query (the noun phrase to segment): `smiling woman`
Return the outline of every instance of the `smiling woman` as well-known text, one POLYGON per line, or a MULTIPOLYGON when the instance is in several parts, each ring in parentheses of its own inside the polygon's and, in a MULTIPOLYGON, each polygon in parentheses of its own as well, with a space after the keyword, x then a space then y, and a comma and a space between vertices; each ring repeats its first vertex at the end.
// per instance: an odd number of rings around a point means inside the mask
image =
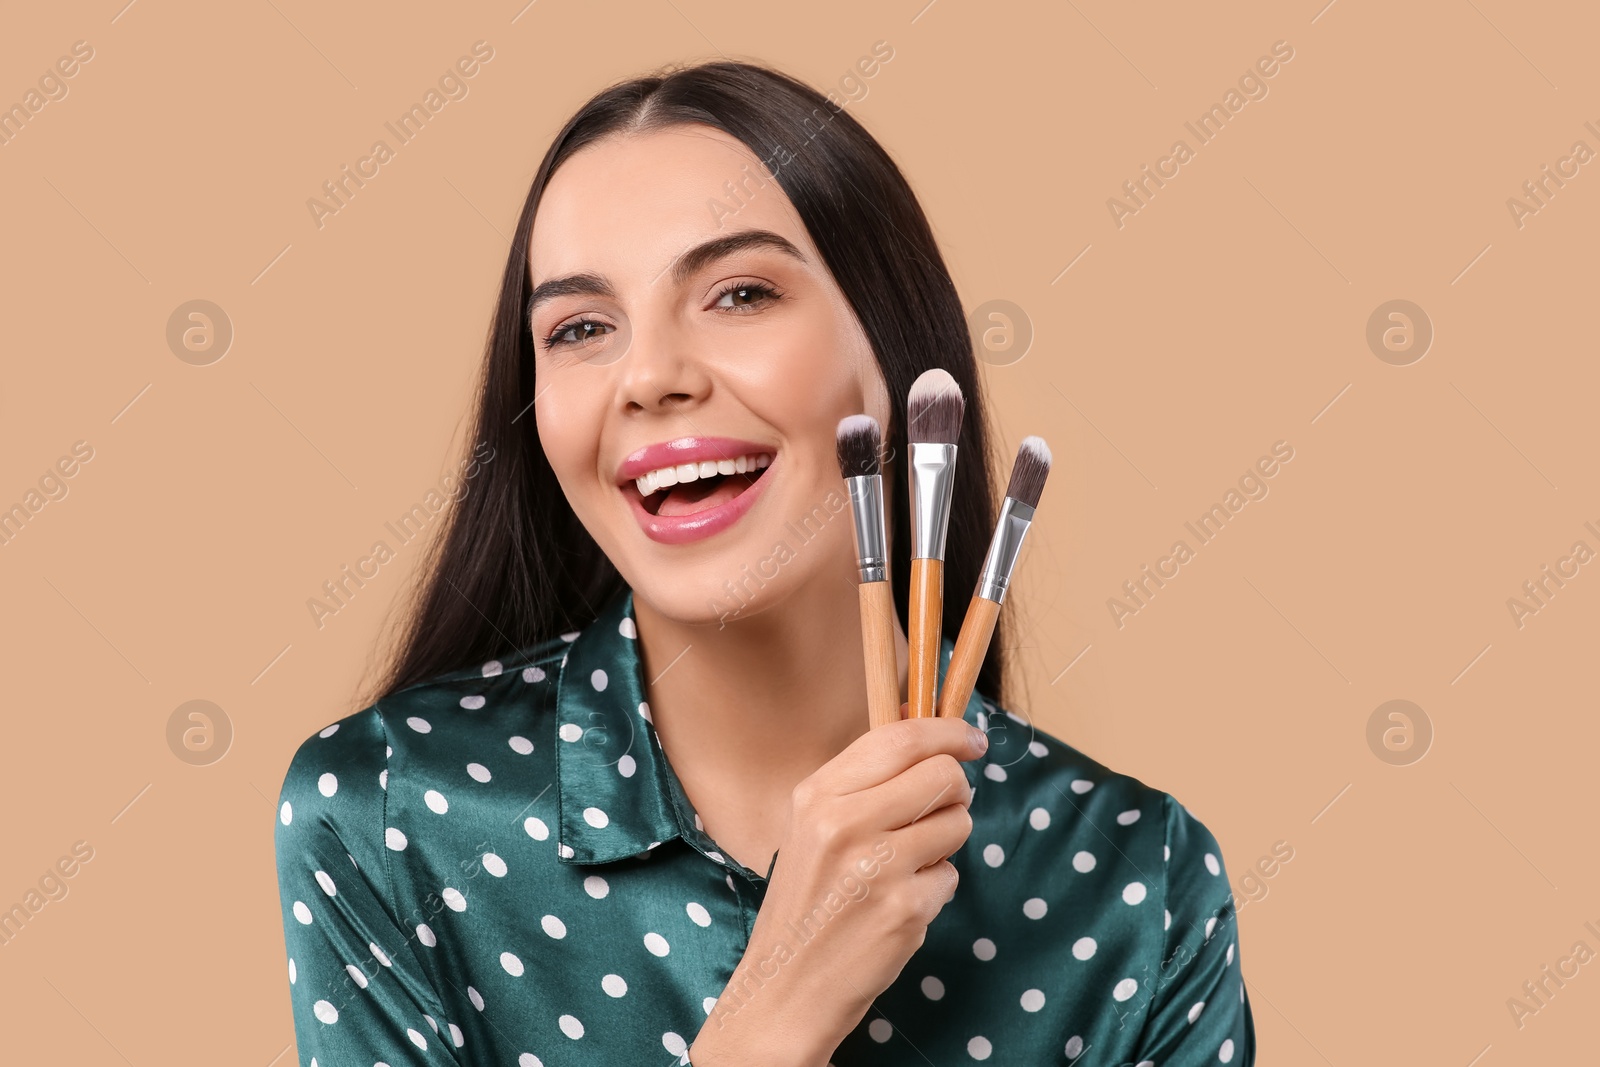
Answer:
MULTIPOLYGON (((1004 705, 997 632, 963 713, 870 727, 851 523, 807 524, 806 551, 788 554, 735 614, 719 606, 729 589, 824 500, 843 496, 835 430, 843 416, 867 413, 882 425, 890 560, 906 558, 906 394, 924 370, 945 369, 966 397, 944 567, 953 609, 943 612, 938 676, 948 668, 968 591, 977 585, 995 514, 986 414, 962 306, 917 198, 889 155, 854 119, 809 85, 754 63, 716 62, 633 79, 596 94, 558 132, 531 183, 502 278, 472 431, 497 457, 440 526, 388 672, 367 706, 305 738, 285 774, 275 837, 296 1033, 302 1062, 421 1064, 793 1064, 1058 1063, 1251 1064, 1255 1046, 1222 854, 1210 832, 1171 796, 1103 766, 1004 705), (730 219, 704 206, 772 158, 784 161, 730 219)), ((901 697, 907 676, 907 568, 892 566, 901 697)))

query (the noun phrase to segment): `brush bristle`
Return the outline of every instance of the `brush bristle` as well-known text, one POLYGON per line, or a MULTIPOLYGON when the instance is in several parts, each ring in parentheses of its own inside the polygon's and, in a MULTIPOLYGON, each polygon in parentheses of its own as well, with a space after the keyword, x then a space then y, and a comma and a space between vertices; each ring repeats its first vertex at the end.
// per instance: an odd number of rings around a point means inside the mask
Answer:
POLYGON ((841 419, 837 427, 837 453, 841 477, 848 478, 857 476, 881 474, 881 431, 879 422, 872 416, 864 414, 854 414, 841 419))
POLYGON ((1039 436, 1031 435, 1024 438, 1019 447, 1006 495, 1032 507, 1037 507, 1046 480, 1050 472, 1052 461, 1051 453, 1045 441, 1039 436))
POLYGON ((907 399, 908 441, 929 443, 954 444, 958 441, 964 409, 964 399, 957 383, 946 370, 934 368, 920 374, 910 388, 907 399))

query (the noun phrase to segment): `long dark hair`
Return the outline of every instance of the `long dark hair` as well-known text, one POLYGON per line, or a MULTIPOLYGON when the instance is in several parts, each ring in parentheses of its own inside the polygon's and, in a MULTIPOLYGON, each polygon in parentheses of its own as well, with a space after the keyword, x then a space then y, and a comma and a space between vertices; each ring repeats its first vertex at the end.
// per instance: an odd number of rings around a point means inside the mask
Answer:
MULTIPOLYGON (((534 395, 534 351, 526 305, 531 290, 527 248, 537 208, 551 176, 574 152, 608 134, 693 123, 714 127, 743 142, 772 169, 864 330, 887 383, 892 408, 884 448, 894 468, 892 568, 895 604, 902 622, 907 618, 909 566, 904 556, 909 520, 905 397, 916 376, 935 366, 951 373, 966 398, 945 561, 943 633, 954 640, 979 575, 994 521, 989 434, 966 317, 919 202, 894 161, 855 119, 810 86, 759 64, 725 61, 677 67, 612 85, 584 104, 554 139, 536 173, 518 221, 491 326, 470 440, 488 456, 453 503, 423 561, 417 586, 401 608, 407 620, 375 699, 460 668, 520 650, 586 625, 625 583, 570 507, 539 442, 530 409, 534 395)), ((979 692, 1001 703, 1002 633, 998 625, 977 681, 979 692)))

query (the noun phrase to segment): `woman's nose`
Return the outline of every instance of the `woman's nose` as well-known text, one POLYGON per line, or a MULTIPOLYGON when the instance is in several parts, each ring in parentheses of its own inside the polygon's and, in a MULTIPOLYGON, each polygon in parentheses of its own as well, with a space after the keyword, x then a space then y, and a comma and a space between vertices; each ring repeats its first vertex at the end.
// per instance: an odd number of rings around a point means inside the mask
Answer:
POLYGON ((684 331, 666 323, 651 325, 636 323, 626 355, 619 363, 618 397, 625 408, 670 414, 682 413, 703 401, 710 390, 710 378, 702 362, 694 355, 691 341, 684 331))

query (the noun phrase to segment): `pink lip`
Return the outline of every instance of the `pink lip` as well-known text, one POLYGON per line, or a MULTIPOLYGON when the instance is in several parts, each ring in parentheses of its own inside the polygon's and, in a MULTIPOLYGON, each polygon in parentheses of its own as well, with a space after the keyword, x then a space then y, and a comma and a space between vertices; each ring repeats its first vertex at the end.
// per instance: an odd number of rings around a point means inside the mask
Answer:
MULTIPOLYGON (((683 516, 665 516, 653 515, 645 509, 642 498, 634 488, 624 485, 621 489, 644 533, 654 541, 664 544, 683 544, 709 537, 732 526, 752 507, 772 477, 772 471, 780 462, 777 455, 768 450, 774 458, 750 487, 725 504, 683 516)), ((657 463, 644 469, 654 469, 667 463, 657 463)), ((690 457, 686 454, 681 462, 690 462, 690 457)), ((730 455, 742 455, 747 453, 740 451, 730 455)), ((717 458, 707 454, 706 459, 717 458)))
POLYGON ((628 454, 617 470, 617 484, 623 485, 652 470, 694 462, 732 460, 744 455, 766 453, 776 457, 777 447, 740 439, 690 436, 646 446, 628 454))

